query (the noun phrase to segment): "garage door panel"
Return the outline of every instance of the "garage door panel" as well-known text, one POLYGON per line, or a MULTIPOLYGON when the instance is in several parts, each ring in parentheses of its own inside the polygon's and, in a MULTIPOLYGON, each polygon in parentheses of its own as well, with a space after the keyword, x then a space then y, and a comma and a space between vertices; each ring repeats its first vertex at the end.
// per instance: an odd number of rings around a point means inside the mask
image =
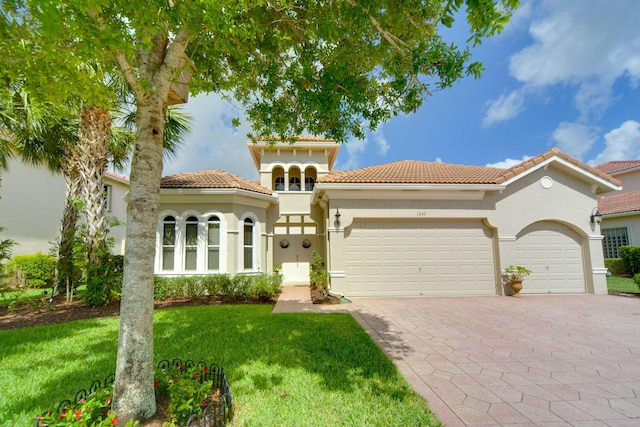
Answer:
POLYGON ((458 222, 432 222, 358 221, 353 223, 350 233, 346 233, 346 277, 350 295, 376 296, 461 295, 496 295, 491 233, 480 221, 458 222), (359 244, 368 246, 366 250, 355 249, 359 244))
POLYGON ((528 227, 525 231, 516 241, 516 248, 517 264, 525 265, 533 272, 525 281, 522 293, 585 293, 585 279, 582 249, 579 235, 564 225, 550 222, 540 222, 528 227))

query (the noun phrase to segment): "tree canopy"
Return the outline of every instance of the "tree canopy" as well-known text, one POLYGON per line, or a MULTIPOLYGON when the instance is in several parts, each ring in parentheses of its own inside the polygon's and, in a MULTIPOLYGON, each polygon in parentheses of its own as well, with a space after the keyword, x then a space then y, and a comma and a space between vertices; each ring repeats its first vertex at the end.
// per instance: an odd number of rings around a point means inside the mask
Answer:
POLYGON ((165 113, 170 86, 183 70, 191 72, 190 93, 218 92, 243 104, 256 136, 275 135, 294 141, 294 136, 304 133, 323 135, 343 143, 352 135, 362 138, 364 127, 374 128, 395 114, 416 110, 432 92, 449 87, 465 75, 479 76, 483 66, 471 61, 469 47, 502 29, 519 0, 221 0, 196 2, 185 0, 152 0, 144 2, 125 0, 5 0, 0 7, 0 50, 4 56, 0 76, 7 82, 20 81, 34 94, 63 102, 71 95, 82 97, 86 104, 107 108, 114 97, 100 84, 115 66, 124 75, 135 97, 137 140, 132 162, 127 217, 127 235, 114 404, 121 422, 148 417, 155 412, 153 385, 153 261, 155 228, 158 212, 165 113), (464 47, 449 43, 440 36, 442 26, 450 26, 460 17, 466 17, 470 35, 464 47))

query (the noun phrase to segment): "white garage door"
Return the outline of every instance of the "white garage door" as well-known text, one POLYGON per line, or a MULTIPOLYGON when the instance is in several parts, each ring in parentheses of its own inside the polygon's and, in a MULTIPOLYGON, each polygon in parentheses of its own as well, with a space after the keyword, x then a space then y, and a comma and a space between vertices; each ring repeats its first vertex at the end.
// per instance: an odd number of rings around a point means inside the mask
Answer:
POLYGON ((532 275, 524 279, 522 294, 529 293, 585 293, 585 283, 581 239, 574 231, 563 225, 550 222, 540 222, 527 227, 522 235, 516 239, 516 258, 518 264, 526 266, 532 271, 532 275))
POLYGON ((448 221, 409 222, 393 221, 355 221, 346 235, 346 279, 348 288, 347 295, 354 296, 420 296, 495 295, 496 291, 492 240, 490 231, 479 220, 462 222, 448 221))

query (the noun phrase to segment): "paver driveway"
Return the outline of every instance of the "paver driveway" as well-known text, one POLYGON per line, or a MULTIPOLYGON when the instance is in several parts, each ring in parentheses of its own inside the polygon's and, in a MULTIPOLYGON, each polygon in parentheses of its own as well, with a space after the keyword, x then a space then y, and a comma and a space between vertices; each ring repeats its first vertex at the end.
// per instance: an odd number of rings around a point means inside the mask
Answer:
POLYGON ((472 426, 554 426, 640 426, 640 300, 608 295, 525 296, 521 298, 501 297, 427 298, 354 298, 352 304, 333 306, 314 306, 309 299, 308 288, 285 287, 273 312, 348 310, 396 364, 415 389, 422 395, 447 427, 472 426))
POLYGON ((417 391, 422 394, 447 427, 474 426, 640 426, 640 299, 603 295, 561 296, 431 298, 378 299, 368 298, 355 298, 349 310, 392 359, 417 391))

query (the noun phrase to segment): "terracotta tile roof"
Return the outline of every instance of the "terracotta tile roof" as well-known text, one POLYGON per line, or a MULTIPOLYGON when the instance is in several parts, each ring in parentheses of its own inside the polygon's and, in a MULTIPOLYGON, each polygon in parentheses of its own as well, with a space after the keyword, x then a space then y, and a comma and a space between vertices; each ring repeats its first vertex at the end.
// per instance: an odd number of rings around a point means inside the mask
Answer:
POLYGON ((634 191, 636 192, 631 192, 598 197, 598 209, 603 215, 623 213, 638 211, 640 211, 640 191, 634 191))
POLYGON ((613 161, 602 164, 594 167, 597 169, 605 173, 610 174, 623 171, 629 169, 635 168, 640 166, 640 160, 627 160, 623 161, 613 161))
POLYGON ((125 176, 109 171, 105 171, 105 175, 107 175, 119 180, 129 182, 129 178, 125 176))
POLYGON ((412 183, 425 184, 502 184, 524 172, 555 156, 559 157, 615 185, 620 185, 620 181, 561 152, 556 147, 546 152, 508 169, 503 169, 490 167, 459 165, 407 160, 349 171, 333 171, 326 176, 319 179, 317 183, 377 183, 400 184, 412 183))
POLYGON ((508 169, 496 183, 503 183, 533 167, 555 156, 559 157, 566 161, 575 165, 615 185, 620 186, 621 182, 602 171, 588 165, 560 151, 558 148, 554 147, 546 152, 534 157, 508 169))
POLYGON ((257 182, 248 180, 236 175, 227 172, 215 170, 179 174, 163 177, 161 180, 161 188, 179 188, 222 189, 239 189, 269 195, 273 194, 273 191, 260 185, 257 182))
POLYGON ((351 171, 334 171, 318 180, 318 183, 364 183, 417 184, 494 184, 496 180, 505 171, 502 169, 476 166, 456 165, 441 163, 406 160, 386 164, 368 167, 351 171))

